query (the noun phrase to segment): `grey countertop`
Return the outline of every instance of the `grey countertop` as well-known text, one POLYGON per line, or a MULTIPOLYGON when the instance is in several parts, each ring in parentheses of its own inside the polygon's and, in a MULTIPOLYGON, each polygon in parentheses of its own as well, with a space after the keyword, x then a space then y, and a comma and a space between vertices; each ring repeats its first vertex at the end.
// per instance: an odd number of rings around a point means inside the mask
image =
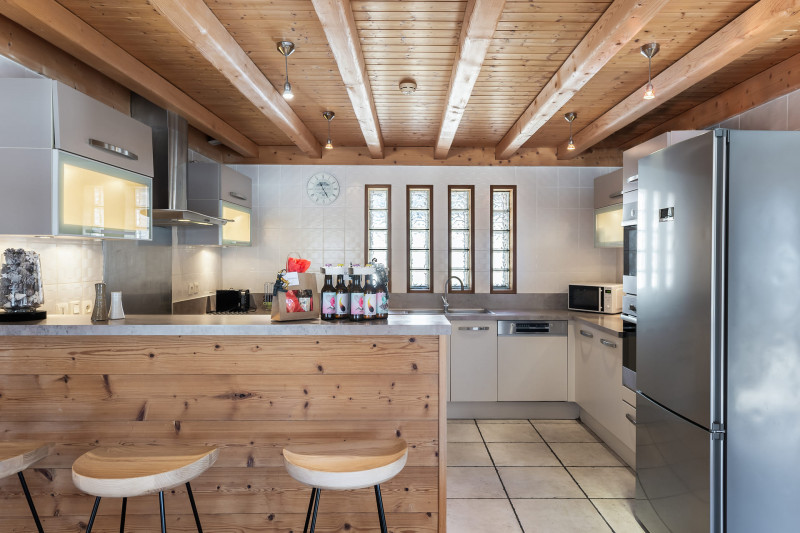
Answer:
POLYGON ((449 335, 451 331, 450 321, 473 320, 576 320, 615 336, 623 337, 623 322, 619 315, 607 315, 559 310, 492 310, 492 313, 442 314, 391 314, 388 319, 363 322, 308 320, 292 322, 273 322, 267 314, 232 315, 128 315, 124 320, 110 320, 104 323, 92 324, 88 315, 52 315, 44 321, 32 322, 8 323, 0 325, 0 334, 21 336, 32 335, 449 335))
POLYGON ((0 335, 28 336, 33 335, 369 335, 449 335, 451 331, 450 322, 442 315, 391 315, 387 319, 363 322, 308 320, 292 322, 272 322, 269 315, 249 314, 245 315, 128 315, 125 319, 93 324, 89 315, 52 315, 45 320, 36 322, 5 323, 0 326, 0 335))

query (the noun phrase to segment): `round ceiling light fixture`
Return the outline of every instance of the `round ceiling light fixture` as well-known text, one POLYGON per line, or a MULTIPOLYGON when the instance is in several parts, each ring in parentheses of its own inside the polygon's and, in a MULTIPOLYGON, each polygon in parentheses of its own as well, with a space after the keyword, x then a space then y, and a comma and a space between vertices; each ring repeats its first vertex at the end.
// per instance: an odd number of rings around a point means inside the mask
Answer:
POLYGON ((411 95, 415 93, 417 85, 413 80, 405 80, 400 82, 399 89, 403 95, 411 95))

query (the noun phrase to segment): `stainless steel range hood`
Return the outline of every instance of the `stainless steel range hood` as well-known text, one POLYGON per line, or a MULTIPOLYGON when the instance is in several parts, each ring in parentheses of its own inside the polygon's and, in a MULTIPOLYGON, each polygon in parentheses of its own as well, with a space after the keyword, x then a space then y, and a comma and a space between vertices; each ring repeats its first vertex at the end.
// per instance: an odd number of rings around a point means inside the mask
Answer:
POLYGON ((153 191, 153 226, 196 226, 225 225, 226 220, 187 209, 188 124, 180 115, 157 106, 139 95, 131 93, 131 116, 152 127, 154 168, 153 191))

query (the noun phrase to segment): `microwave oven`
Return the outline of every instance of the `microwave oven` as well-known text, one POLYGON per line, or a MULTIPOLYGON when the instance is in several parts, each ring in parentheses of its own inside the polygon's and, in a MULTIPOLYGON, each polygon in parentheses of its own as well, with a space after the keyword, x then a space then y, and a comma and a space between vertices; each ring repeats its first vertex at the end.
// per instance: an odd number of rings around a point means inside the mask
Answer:
POLYGON ((621 313, 622 309, 623 289, 622 284, 613 284, 603 283, 586 282, 582 283, 574 283, 569 285, 568 294, 568 308, 571 310, 609 314, 614 314, 621 313))

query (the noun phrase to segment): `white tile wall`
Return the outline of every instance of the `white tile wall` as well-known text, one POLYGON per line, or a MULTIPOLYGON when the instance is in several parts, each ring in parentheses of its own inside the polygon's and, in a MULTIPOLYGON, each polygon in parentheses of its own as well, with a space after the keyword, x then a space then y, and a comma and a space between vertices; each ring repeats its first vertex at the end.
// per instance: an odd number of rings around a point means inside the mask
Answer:
POLYGON ((63 239, 9 236, 0 235, 0 253, 8 248, 20 248, 37 252, 40 256, 44 294, 44 304, 42 308, 52 315, 58 313, 60 305, 66 313, 72 314, 72 304, 77 303, 82 314, 90 313, 94 302, 95 284, 103 281, 103 259, 102 242, 98 240, 63 239))
POLYGON ((518 227, 518 292, 565 292, 569 282, 575 280, 620 280, 619 250, 594 249, 593 202, 593 179, 614 168, 502 167, 305 166, 243 165, 233 167, 253 178, 255 204, 253 210, 253 248, 222 248, 222 286, 261 290, 265 281, 274 281, 276 272, 284 266, 287 254, 296 252, 312 261, 312 270, 326 263, 364 263, 364 185, 369 184, 392 184, 392 253, 393 291, 406 291, 405 185, 434 184, 434 288, 439 291, 446 277, 447 241, 447 185, 475 185, 476 208, 476 290, 485 293, 489 291, 488 253, 489 243, 489 188, 490 184, 517 185, 518 227), (310 176, 319 171, 331 172, 339 180, 342 192, 332 206, 316 207, 305 194, 305 184, 310 176))

